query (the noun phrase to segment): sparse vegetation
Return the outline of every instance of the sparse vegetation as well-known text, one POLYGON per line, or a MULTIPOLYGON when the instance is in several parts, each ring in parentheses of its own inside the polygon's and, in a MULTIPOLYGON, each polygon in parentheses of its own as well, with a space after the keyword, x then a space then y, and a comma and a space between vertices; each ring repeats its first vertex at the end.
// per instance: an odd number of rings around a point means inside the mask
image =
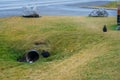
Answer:
POLYGON ((0 21, 0 75, 0 80, 118 80, 120 79, 119 75, 120 71, 120 57, 119 59, 120 53, 120 48, 119 50, 120 44, 120 31, 116 31, 111 28, 112 26, 116 24, 116 17, 83 17, 68 17, 62 16, 64 17, 54 16, 56 17, 50 16, 45 16, 47 17, 37 18, 27 18, 19 17, 1 18, 0 21), (18 62, 16 61, 17 57, 21 56, 30 49, 35 49, 39 51, 40 52, 41 50, 45 50, 49 51, 51 56, 47 58, 44 58, 40 56, 39 60, 34 63, 31 64, 18 62), (106 25, 108 30, 105 34, 102 31, 103 25, 106 25))

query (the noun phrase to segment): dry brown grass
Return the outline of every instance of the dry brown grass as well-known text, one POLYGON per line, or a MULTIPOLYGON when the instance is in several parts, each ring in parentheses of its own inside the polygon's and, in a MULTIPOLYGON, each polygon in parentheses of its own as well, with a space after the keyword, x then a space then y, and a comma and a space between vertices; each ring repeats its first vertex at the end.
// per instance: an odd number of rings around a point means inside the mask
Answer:
MULTIPOLYGON (((52 67, 48 70, 46 72, 42 72, 38 70, 34 71, 36 72, 30 75, 30 77, 32 80, 36 79, 34 80, 55 80, 53 79, 60 80, 72 80, 73 77, 77 74, 79 73, 76 73, 78 68, 78 67, 87 66, 85 65, 89 63, 87 62, 89 62, 94 59, 94 58, 104 54, 104 53, 108 51, 107 46, 104 46, 107 44, 99 44, 97 45, 92 48, 86 50, 86 49, 81 51, 77 54, 74 55, 67 59, 63 61, 60 61, 55 64, 54 63, 54 67, 52 64, 52 67), (37 74, 35 73, 39 73, 40 74, 37 74)), ((82 80, 82 78, 82 76, 80 74, 79 77, 81 77, 79 80, 82 80)), ((81 70, 82 72, 82 67, 81 70)))

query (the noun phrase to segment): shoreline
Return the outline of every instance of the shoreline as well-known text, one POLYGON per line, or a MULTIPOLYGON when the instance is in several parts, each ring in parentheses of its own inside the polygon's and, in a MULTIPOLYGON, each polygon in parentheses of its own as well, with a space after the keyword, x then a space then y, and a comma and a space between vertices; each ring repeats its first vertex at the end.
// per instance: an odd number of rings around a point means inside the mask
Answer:
MULTIPOLYGON (((66 3, 57 5, 56 3, 56 5, 48 6, 38 6, 39 10, 38 9, 39 13, 37 13, 41 16, 87 16, 89 12, 91 12, 92 9, 103 8, 105 7, 95 7, 98 6, 104 5, 113 1, 94 1, 92 2, 84 2, 80 3, 82 2, 76 3, 66 3)), ((22 16, 23 14, 23 9, 13 9, 9 10, 2 10, 0 13, 0 18, 15 16, 22 16)), ((114 11, 118 9, 106 8, 104 9, 110 10, 112 11, 110 16, 116 16, 116 11, 114 11)))
POLYGON ((94 6, 101 6, 109 3, 113 1, 93 1, 91 2, 87 2, 77 3, 69 4, 65 4, 65 6, 76 7, 81 7, 94 6))
POLYGON ((103 8, 107 10, 117 10, 117 8, 108 8, 102 7, 90 6, 85 6, 87 7, 82 7, 80 8, 92 9, 96 9, 103 8))
POLYGON ((81 8, 94 9, 103 8, 107 10, 117 10, 117 8, 110 8, 102 7, 102 5, 105 5, 111 2, 114 2, 112 1, 95 1, 91 2, 87 2, 79 3, 68 4, 64 6, 68 6, 72 7, 70 6, 74 7, 81 8), (99 6, 101 7, 98 7, 99 6))

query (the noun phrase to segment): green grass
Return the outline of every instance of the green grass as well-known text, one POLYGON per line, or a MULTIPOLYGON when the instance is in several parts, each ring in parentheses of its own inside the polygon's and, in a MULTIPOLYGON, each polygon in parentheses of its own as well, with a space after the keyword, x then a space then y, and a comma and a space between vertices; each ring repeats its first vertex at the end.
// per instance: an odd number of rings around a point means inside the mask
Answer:
POLYGON ((116 30, 116 29, 118 25, 116 23, 115 25, 111 25, 110 28, 112 30, 116 30))
POLYGON ((113 2, 111 2, 105 5, 102 5, 102 7, 111 8, 117 8, 120 3, 120 0, 119 2, 115 1, 113 2))
POLYGON ((61 17, 57 16, 56 17, 50 16, 45 16, 47 17, 37 18, 25 18, 19 17, 1 18, 0 21, 0 65, 0 80, 119 80, 119 65, 120 58, 119 60, 120 53, 119 55, 120 49, 119 51, 120 31, 116 31, 112 28, 116 25, 116 17, 93 17, 95 18, 89 17, 70 17, 65 16, 61 17), (39 60, 32 64, 26 63, 21 63, 16 61, 16 59, 26 53, 31 49, 37 49, 40 53, 42 49, 47 50, 52 54, 49 58, 44 58, 40 56, 39 60), (107 25, 108 31, 109 32, 103 34, 102 29, 105 24, 107 25), (35 46, 34 42, 42 42, 46 44, 42 44, 39 46, 35 46))
POLYGON ((110 51, 105 54, 95 58, 96 59, 91 60, 91 62, 87 64, 85 68, 83 67, 85 66, 79 67, 79 68, 77 72, 75 73, 79 73, 81 74, 77 74, 75 77, 75 80, 79 80, 81 77, 81 76, 78 75, 82 75, 82 78, 82 79, 87 80, 119 80, 120 78, 118 75, 115 74, 119 74, 120 70, 119 72, 120 68, 120 63, 119 65, 120 61, 119 59, 120 53, 119 53, 120 51, 118 45, 119 47, 119 41, 117 41, 114 43, 110 45, 116 45, 116 47, 112 47, 112 49, 110 49, 110 51), (82 73, 81 71, 82 68, 82 73), (80 77, 77 77, 78 76, 80 77))

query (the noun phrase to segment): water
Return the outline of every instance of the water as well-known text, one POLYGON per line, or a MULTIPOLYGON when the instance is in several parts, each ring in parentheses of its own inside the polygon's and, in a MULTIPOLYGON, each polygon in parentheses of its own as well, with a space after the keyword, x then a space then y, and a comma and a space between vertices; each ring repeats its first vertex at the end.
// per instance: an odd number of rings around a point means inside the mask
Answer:
MULTIPOLYGON (((88 15, 88 13, 92 10, 90 9, 86 9, 82 8, 75 6, 77 7, 71 6, 65 6, 67 5, 77 3, 89 2, 96 1, 116 1, 114 0, 0 0, 0 17, 16 16, 19 16, 23 15, 23 7, 28 6, 39 6, 39 14, 43 16, 46 15, 61 15, 76 16, 84 16, 88 15)), ((109 11, 111 15, 114 16, 116 15, 116 11, 113 11, 109 10, 108 13, 109 11)))
POLYGON ((72 0, 0 0, 0 10, 11 9, 13 9, 22 8, 23 6, 30 5, 45 6, 59 4, 72 3, 82 2, 86 2, 99 1, 115 1, 113 0, 74 0, 76 1, 72 0))

